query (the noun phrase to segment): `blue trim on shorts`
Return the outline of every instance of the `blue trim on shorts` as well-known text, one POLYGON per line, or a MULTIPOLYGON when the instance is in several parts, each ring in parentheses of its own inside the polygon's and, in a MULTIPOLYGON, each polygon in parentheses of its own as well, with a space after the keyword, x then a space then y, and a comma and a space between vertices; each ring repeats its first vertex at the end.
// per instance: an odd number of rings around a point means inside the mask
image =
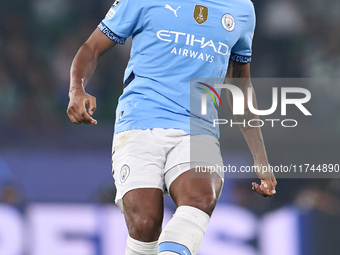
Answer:
POLYGON ((182 255, 191 255, 191 253, 187 247, 181 244, 173 242, 162 242, 161 244, 160 242, 158 249, 158 253, 165 251, 168 251, 176 253, 182 255))

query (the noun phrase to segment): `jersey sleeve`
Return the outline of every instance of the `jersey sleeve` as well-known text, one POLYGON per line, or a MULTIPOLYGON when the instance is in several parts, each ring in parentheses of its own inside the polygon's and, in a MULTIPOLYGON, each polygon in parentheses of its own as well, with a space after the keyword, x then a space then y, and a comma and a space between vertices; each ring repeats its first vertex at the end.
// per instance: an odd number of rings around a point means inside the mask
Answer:
POLYGON ((124 44, 126 39, 127 38, 137 32, 140 31, 143 25, 141 15, 143 10, 142 5, 143 0, 115 0, 115 1, 100 24, 98 25, 98 29, 102 31, 106 36, 117 43, 124 44))
POLYGON ((244 63, 250 63, 251 61, 252 49, 252 44, 256 21, 254 8, 253 5, 247 22, 243 33, 232 49, 230 59, 235 62, 244 63))

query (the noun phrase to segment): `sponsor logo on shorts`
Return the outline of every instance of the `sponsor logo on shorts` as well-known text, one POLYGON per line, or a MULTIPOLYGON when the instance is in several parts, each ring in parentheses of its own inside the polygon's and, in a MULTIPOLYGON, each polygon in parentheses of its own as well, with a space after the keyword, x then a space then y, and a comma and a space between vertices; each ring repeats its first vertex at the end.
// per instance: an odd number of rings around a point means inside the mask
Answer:
POLYGON ((129 166, 125 164, 126 165, 123 165, 120 171, 120 182, 123 183, 126 181, 129 176, 130 172, 130 170, 129 166))

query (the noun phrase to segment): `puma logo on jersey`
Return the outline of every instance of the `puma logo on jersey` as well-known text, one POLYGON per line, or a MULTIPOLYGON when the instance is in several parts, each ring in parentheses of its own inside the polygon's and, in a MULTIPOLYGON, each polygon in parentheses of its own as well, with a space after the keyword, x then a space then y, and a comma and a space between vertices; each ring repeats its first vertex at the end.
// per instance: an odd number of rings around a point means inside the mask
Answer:
POLYGON ((170 10, 174 12, 174 13, 177 18, 177 10, 182 7, 180 5, 175 11, 171 6, 167 4, 166 3, 165 8, 170 10))

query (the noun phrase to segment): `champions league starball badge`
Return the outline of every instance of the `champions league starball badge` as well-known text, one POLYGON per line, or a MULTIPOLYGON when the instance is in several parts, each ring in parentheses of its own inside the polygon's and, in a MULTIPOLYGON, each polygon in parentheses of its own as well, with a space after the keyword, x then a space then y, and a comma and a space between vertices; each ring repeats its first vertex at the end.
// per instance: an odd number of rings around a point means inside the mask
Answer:
POLYGON ((222 24, 225 29, 230 32, 234 30, 235 26, 235 22, 234 17, 230 14, 225 14, 222 18, 222 24))

